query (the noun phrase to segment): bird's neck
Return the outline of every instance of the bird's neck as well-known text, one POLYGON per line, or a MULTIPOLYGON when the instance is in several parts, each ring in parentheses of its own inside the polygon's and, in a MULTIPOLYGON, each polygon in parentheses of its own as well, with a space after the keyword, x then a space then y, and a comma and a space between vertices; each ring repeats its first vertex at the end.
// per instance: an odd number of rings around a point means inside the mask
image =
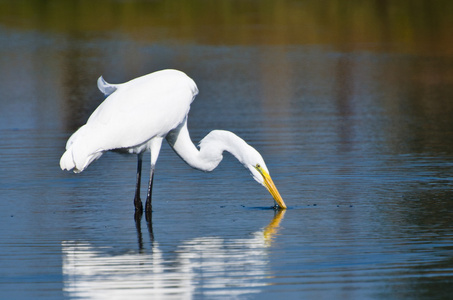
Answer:
POLYGON ((177 154, 189 165, 194 168, 204 171, 211 171, 217 167, 223 157, 222 155, 223 151, 229 152, 237 158, 242 164, 244 160, 242 153, 246 147, 250 147, 246 142, 232 132, 220 130, 216 130, 212 131, 202 139, 199 146, 199 150, 193 143, 187 129, 187 124, 185 123, 180 127, 167 135, 167 140, 177 154))

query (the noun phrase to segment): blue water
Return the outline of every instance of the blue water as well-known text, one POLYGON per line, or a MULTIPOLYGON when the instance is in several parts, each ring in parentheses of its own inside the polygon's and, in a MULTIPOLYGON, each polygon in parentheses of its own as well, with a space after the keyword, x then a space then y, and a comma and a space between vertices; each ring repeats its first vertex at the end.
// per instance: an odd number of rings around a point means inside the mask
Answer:
MULTIPOLYGON (((0 298, 9 299, 150 299, 272 299, 276 297, 319 299, 447 299, 453 292, 453 204, 452 200, 453 170, 451 57, 445 57, 361 51, 344 52, 322 45, 209 45, 168 42, 149 44, 122 37, 83 39, 70 39, 62 34, 15 30, 0 27, 2 46, 0 50, 0 298), (133 207, 136 157, 108 153, 79 175, 59 170, 59 160, 69 135, 80 126, 103 98, 96 88, 96 78, 102 74, 110 82, 121 82, 163 68, 179 68, 197 81, 200 91, 189 114, 189 128, 195 143, 214 128, 234 131, 261 152, 277 187, 289 208, 278 213, 271 208, 273 201, 267 191, 255 183, 246 170, 229 154, 213 173, 204 173, 191 169, 164 144, 156 169, 152 220, 135 222, 133 207), (435 73, 447 79, 430 78, 435 73)), ((149 160, 146 155, 144 165, 145 183, 149 160)))

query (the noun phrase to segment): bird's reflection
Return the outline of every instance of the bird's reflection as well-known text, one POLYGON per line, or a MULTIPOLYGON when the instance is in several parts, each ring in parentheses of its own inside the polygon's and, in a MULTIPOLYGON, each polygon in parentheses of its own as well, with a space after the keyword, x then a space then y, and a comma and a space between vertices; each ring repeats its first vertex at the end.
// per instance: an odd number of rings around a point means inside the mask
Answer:
MULTIPOLYGON (((143 211, 139 210, 136 210, 134 214, 134 219, 136 227, 137 232, 138 244, 140 252, 143 252, 144 247, 143 240, 141 225, 141 223, 143 215, 143 211)), ((150 241, 153 242, 154 240, 154 236, 152 222, 152 211, 145 211, 146 219, 147 226, 150 238, 150 241)))
POLYGON ((117 255, 107 254, 104 248, 95 247, 88 242, 65 241, 62 243, 63 255, 64 291, 75 297, 96 299, 115 298, 189 299, 193 297, 195 293, 205 296, 222 296, 235 297, 243 294, 258 293, 266 283, 265 279, 271 276, 268 266, 269 260, 269 248, 278 232, 280 224, 285 214, 285 210, 275 212, 274 217, 266 227, 252 234, 249 238, 233 239, 226 239, 219 237, 199 237, 181 242, 169 253, 165 253, 163 249, 155 239, 152 226, 152 214, 146 216, 146 220, 151 242, 151 251, 144 252, 141 223, 142 214, 134 215, 137 231, 139 252, 128 253, 117 255))

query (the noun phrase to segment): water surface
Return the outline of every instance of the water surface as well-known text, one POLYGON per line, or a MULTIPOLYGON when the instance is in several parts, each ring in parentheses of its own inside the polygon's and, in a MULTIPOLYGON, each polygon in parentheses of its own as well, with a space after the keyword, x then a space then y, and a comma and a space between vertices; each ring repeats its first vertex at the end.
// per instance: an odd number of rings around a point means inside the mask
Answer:
MULTIPOLYGON (((17 299, 143 299, 270 299, 276 297, 338 299, 448 299, 453 292, 453 192, 453 52, 451 47, 452 11, 449 2, 420 1, 416 6, 399 0, 379 5, 372 1, 329 1, 329 5, 294 1, 220 1, 218 6, 205 5, 211 1, 175 1, 174 5, 142 1, 100 1, 102 7, 89 1, 69 1, 62 4, 45 1, 1 1, 0 14, 0 298, 17 299), (261 152, 289 209, 280 213, 273 210, 271 197, 231 155, 226 154, 220 166, 210 174, 191 169, 164 144, 156 170, 152 220, 134 220, 133 204, 136 158, 109 152, 79 175, 60 171, 58 163, 68 136, 82 124, 103 98, 96 88, 96 78, 102 74, 110 82, 120 82, 163 68, 175 68, 185 71, 197 82, 200 92, 189 114, 189 128, 195 143, 213 129, 233 130, 261 152)), ((145 157, 145 181, 150 157, 145 157)))

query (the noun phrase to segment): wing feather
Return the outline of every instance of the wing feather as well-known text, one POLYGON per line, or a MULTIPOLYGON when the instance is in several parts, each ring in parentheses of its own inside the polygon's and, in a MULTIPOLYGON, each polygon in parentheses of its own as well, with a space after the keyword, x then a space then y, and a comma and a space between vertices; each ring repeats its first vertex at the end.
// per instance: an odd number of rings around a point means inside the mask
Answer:
MULTIPOLYGON (((94 160, 100 157, 104 151, 118 149, 128 149, 140 146, 157 136, 165 137, 167 133, 182 123, 185 119, 190 109, 190 105, 198 91, 194 81, 180 71, 170 70, 165 70, 146 75, 122 84, 114 85, 116 89, 98 107, 89 118, 86 124, 71 136, 67 144, 68 151, 71 150, 71 155, 65 157, 73 157, 76 169, 83 170, 94 160)), ((70 162, 64 164, 71 166, 70 162)))

